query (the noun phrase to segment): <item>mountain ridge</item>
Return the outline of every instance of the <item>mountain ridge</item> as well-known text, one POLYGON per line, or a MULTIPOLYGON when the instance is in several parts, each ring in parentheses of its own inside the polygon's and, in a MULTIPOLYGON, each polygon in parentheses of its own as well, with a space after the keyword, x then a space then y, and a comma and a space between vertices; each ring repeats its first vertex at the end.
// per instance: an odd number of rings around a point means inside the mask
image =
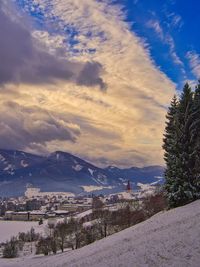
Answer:
POLYGON ((110 191, 114 192, 124 188, 127 180, 131 181, 133 187, 136 188, 137 182, 148 183, 156 182, 163 174, 163 166, 147 166, 143 168, 136 167, 126 168, 124 169, 113 166, 102 168, 96 166, 70 153, 61 151, 56 151, 47 156, 42 156, 24 152, 24 151, 0 149, 0 196, 14 196, 23 195, 26 190, 27 184, 31 184, 35 187, 39 187, 43 191, 65 191, 72 192, 76 194, 84 193, 83 186, 98 186, 102 188, 97 192, 100 193, 110 191), (112 190, 108 190, 105 188, 111 186, 112 190), (14 192, 12 189, 13 185, 15 188, 14 192))

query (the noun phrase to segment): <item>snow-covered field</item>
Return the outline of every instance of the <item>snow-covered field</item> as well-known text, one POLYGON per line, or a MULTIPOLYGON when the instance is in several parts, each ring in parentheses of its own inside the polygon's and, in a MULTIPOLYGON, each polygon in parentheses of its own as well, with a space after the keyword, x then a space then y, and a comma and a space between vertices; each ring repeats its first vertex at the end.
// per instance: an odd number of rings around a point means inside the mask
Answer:
POLYGON ((42 192, 41 193, 40 188, 38 188, 28 187, 26 191, 25 192, 25 196, 29 198, 36 197, 41 196, 39 197, 46 196, 52 197, 56 196, 69 197, 74 197, 75 195, 74 193, 68 192, 42 192))
POLYGON ((170 267, 200 267, 200 201, 196 201, 186 206, 158 214, 146 221, 116 234, 75 251, 68 252, 54 256, 42 257, 22 258, 11 260, 0 259, 0 267, 56 267, 84 267, 88 266, 99 267, 120 267, 170 267))
POLYGON ((88 186, 80 186, 82 187, 84 191, 89 193, 90 192, 96 191, 104 189, 111 189, 114 187, 110 186, 95 186, 92 185, 88 186))
MULTIPOLYGON (((33 227, 37 233, 41 233, 44 232, 44 225, 41 225, 39 226, 38 222, 32 222, 14 221, 0 221, 0 243, 9 240, 13 236, 17 236, 19 232, 27 232, 33 227)), ((0 261, 0 265, 1 267, 1 263, 0 261)))

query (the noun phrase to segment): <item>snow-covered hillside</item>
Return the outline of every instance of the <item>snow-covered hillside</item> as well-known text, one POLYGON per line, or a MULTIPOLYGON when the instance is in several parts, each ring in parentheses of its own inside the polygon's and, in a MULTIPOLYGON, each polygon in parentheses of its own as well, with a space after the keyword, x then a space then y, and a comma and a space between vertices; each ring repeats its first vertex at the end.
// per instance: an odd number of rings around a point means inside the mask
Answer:
POLYGON ((0 259, 0 266, 7 267, 34 267, 38 266, 43 267, 76 267, 85 267, 91 266, 106 267, 111 266, 115 267, 119 266, 126 267, 169 267, 190 267, 200 267, 200 201, 196 201, 186 206, 158 214, 146 221, 116 234, 75 251, 68 252, 54 256, 44 257, 37 257, 20 259, 8 260, 0 259))

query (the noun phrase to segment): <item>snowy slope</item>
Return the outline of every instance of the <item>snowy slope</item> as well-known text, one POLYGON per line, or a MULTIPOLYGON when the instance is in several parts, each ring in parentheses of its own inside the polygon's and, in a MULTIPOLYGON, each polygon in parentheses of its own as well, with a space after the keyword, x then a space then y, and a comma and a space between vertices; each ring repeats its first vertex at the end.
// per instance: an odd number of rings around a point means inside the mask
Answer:
POLYGON ((71 251, 60 255, 45 257, 36 257, 25 259, 18 259, 6 261, 5 259, 0 260, 0 266, 7 267, 33 267, 37 266, 44 267, 84 267, 88 266, 103 267, 116 267, 120 266, 125 267, 169 267, 190 267, 200 267, 200 201, 196 201, 186 206, 158 214, 146 221, 123 231, 107 238, 96 242, 88 246, 82 248, 76 251, 71 251))

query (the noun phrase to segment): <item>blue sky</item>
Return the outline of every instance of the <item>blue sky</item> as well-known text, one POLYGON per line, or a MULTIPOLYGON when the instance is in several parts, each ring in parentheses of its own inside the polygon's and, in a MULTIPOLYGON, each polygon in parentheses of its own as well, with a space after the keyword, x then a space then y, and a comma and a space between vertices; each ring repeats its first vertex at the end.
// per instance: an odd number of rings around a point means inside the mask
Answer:
POLYGON ((115 165, 122 167, 163 164, 163 156, 162 143, 167 108, 174 94, 183 87, 184 82, 188 81, 194 86, 200 75, 200 55, 198 33, 200 4, 196 1, 154 0, 52 0, 1 0, 0 5, 0 39, 0 56, 4 62, 0 67, 0 86, 5 90, 0 90, 0 147, 4 148, 24 150, 28 152, 44 154, 58 150, 70 152, 100 166, 115 165))
MULTIPOLYGON (((198 33, 200 21, 199 13, 200 11, 200 5, 197 1, 165 0, 154 1, 140 0, 115 0, 110 2, 114 5, 120 5, 125 14, 125 20, 131 24, 132 31, 145 41, 150 51, 152 59, 161 70, 176 84, 177 90, 181 90, 186 80, 190 80, 192 84, 198 79, 198 75, 193 72, 187 53, 191 52, 197 56, 200 52, 200 40, 198 37, 198 33)), ((40 5, 39 5, 31 0, 15 0, 21 9, 26 10, 35 20, 37 27, 41 28, 44 26, 45 16, 45 12, 41 10, 40 5)), ((65 28, 66 34, 73 36, 68 42, 74 42, 73 38, 77 31, 70 28, 65 28)), ((56 17, 52 19, 59 19, 56 17)))
POLYGON ((154 1, 139 0, 137 1, 130 0, 118 1, 119 3, 123 2, 127 11, 127 16, 129 21, 133 22, 132 30, 136 32, 140 37, 144 38, 149 45, 152 57, 156 63, 177 85, 177 89, 181 89, 184 81, 196 79, 198 78, 192 73, 187 56, 188 51, 195 51, 196 53, 200 53, 200 49, 199 29, 200 19, 199 15, 200 9, 200 3, 197 1, 186 1, 174 0, 162 1, 164 0, 154 1), (176 63, 170 55, 170 46, 166 40, 162 40, 159 34, 154 27, 148 27, 148 21, 157 22, 163 32, 162 34, 171 36, 174 42, 174 51, 183 63, 183 65, 176 63))

